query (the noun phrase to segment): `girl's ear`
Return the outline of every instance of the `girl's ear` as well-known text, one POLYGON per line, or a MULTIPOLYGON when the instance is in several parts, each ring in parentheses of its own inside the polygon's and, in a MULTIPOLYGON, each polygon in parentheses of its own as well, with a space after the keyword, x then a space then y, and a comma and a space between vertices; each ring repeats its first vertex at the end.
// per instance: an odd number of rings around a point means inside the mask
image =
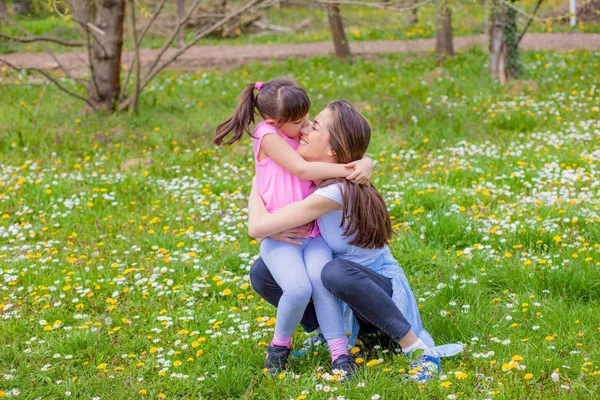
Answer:
POLYGON ((275 126, 277 126, 277 121, 276 121, 272 119, 267 119, 264 121, 268 124, 275 126))

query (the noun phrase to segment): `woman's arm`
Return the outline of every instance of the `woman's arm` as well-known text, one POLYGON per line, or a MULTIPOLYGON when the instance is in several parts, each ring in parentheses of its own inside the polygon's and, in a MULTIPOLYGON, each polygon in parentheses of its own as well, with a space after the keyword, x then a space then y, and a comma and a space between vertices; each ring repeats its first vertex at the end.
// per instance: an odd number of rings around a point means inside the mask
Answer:
POLYGON ((263 137, 261 147, 265 154, 282 167, 294 175, 302 179, 309 180, 322 180, 334 178, 345 178, 354 179, 360 184, 369 184, 371 175, 373 167, 373 162, 370 158, 366 157, 357 162, 346 164, 341 164, 321 162, 309 162, 305 160, 282 138, 275 134, 268 134, 263 137))
POLYGON ((320 216, 334 210, 341 210, 343 206, 334 201, 318 195, 312 194, 302 201, 293 203, 273 213, 268 212, 255 184, 255 179, 253 179, 252 190, 249 198, 248 215, 249 213, 248 232, 249 236, 256 238, 262 238, 293 228, 298 227, 316 220, 320 216))

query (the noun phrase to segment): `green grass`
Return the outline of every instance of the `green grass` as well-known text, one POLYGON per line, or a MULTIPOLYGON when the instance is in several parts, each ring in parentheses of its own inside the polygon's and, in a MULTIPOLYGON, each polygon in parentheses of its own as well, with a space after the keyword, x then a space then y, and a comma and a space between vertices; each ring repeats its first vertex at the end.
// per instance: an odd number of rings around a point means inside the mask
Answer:
MULTIPOLYGON (((407 25, 405 13, 360 6, 343 6, 342 10, 347 38, 353 42, 372 40, 407 40, 419 38, 430 38, 435 36, 435 10, 433 5, 425 5, 419 9, 419 21, 416 26, 407 25)), ((234 33, 224 37, 211 37, 199 40, 198 45, 284 44, 330 41, 331 37, 326 11, 322 7, 314 6, 293 5, 282 9, 270 8, 265 13, 269 24, 286 27, 295 25, 308 19, 312 20, 309 25, 295 33, 245 32, 234 33)), ((68 18, 64 19, 46 12, 40 15, 17 18, 17 22, 32 33, 49 35, 72 41, 85 41, 75 23, 68 18)), ((453 4, 454 36, 462 36, 483 34, 486 29, 486 10, 480 3, 472 0, 464 0, 453 4)), ((600 23, 581 23, 571 29, 569 25, 547 18, 565 7, 562 1, 547 1, 541 6, 538 19, 533 22, 529 32, 565 32, 574 31, 600 33, 600 23)), ((36 43, 26 44, 0 41, 0 55, 15 52, 44 52, 43 47, 36 43)), ((151 30, 144 40, 143 48, 161 48, 167 38, 151 30)), ((67 48, 48 42, 47 48, 57 52, 72 51, 75 48, 67 48)), ((532 12, 535 7, 535 1, 527 0, 518 5, 528 12, 532 12)), ((3 33, 15 36, 22 35, 17 29, 11 26, 4 26, 3 33)), ((124 46, 128 50, 133 47, 126 28, 124 46)), ((164 14, 174 18, 175 9, 167 7, 164 14)), ((189 30, 185 35, 189 41, 195 34, 189 30)), ((520 21, 520 26, 524 25, 525 21, 520 21)))
MULTIPOLYGON (((0 289, 0 392, 20 391, 20 398, 95 398, 200 398, 315 399, 426 398, 592 398, 599 389, 600 347, 600 221, 598 181, 600 99, 595 78, 600 62, 600 52, 524 53, 525 78, 538 84, 503 87, 487 79, 487 54, 475 49, 460 53, 437 70, 434 54, 394 54, 347 63, 323 57, 249 65, 226 72, 207 70, 191 74, 163 73, 142 97, 141 115, 89 115, 78 112, 82 104, 50 86, 47 90, 33 77, 5 72, 0 83, 0 255, 2 273, 0 289), (259 248, 246 234, 246 197, 253 171, 249 138, 231 148, 216 149, 211 142, 215 126, 232 112, 238 93, 246 82, 291 75, 305 86, 313 102, 313 116, 332 99, 344 98, 354 103, 372 123, 373 137, 369 153, 377 162, 374 183, 387 201, 398 235, 390 247, 406 272, 421 308, 423 323, 438 343, 463 341, 467 351, 442 363, 446 379, 419 386, 406 380, 407 359, 384 347, 360 346, 365 361, 356 380, 347 384, 326 380, 329 369, 326 349, 292 360, 290 371, 273 380, 261 374, 265 343, 271 339, 275 310, 253 293, 246 273, 259 248), (145 162, 125 169, 122 164, 138 158, 145 162), (366 362, 380 359, 381 363, 367 368, 366 362), (558 383, 550 377, 558 370, 558 383)), ((293 343, 298 347, 306 336, 298 330, 293 343)))

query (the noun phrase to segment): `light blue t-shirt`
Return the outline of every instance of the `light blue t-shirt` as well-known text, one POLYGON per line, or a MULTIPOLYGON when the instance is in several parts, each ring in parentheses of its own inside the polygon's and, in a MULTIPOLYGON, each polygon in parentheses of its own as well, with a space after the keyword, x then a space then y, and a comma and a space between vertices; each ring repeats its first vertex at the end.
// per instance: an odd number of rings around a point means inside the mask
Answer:
MULTIPOLYGON (((332 251, 332 257, 356 262, 390 279, 392 286, 392 299, 410 324, 414 333, 430 348, 431 354, 442 356, 451 356, 463 350, 462 344, 451 344, 435 347, 433 339, 429 333, 423 328, 417 302, 402 268, 398 264, 387 246, 376 249, 367 249, 348 244, 353 237, 344 237, 344 230, 341 226, 342 216, 342 210, 335 210, 318 217, 318 225, 322 236, 332 251)), ((342 302, 342 311, 344 315, 345 328, 349 334, 349 346, 355 345, 360 325, 348 305, 342 302)), ((314 193, 343 205, 342 189, 340 184, 332 184, 326 187, 318 188, 314 193)))
MULTIPOLYGON (((355 262, 365 266, 371 263, 381 255, 387 248, 368 249, 362 248, 349 244, 354 236, 348 237, 344 237, 344 230, 341 226, 342 216, 342 210, 335 210, 323 215, 318 218, 318 224, 320 232, 322 236, 332 251, 335 257, 355 262)), ((334 201, 340 204, 343 204, 342 192, 339 184, 333 184, 318 189, 313 193, 334 201)))

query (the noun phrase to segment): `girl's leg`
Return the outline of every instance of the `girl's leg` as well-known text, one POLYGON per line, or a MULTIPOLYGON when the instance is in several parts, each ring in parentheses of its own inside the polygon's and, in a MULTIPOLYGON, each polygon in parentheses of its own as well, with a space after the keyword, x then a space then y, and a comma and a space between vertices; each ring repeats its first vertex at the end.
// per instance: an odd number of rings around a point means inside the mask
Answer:
POLYGON ((392 294, 392 285, 389 279, 364 266, 347 260, 336 259, 327 263, 323 268, 321 278, 324 286, 336 296, 349 305, 358 318, 384 331, 402 346, 403 350, 414 350, 413 345, 418 344, 419 340, 411 329, 411 326, 391 298, 392 294))
POLYGON ((332 258, 331 250, 324 241, 321 236, 317 236, 309 243, 304 251, 304 261, 312 287, 312 296, 319 324, 324 336, 328 343, 331 352, 332 362, 342 355, 348 355, 347 341, 344 328, 342 311, 339 299, 332 293, 326 289, 321 280, 321 272, 323 268, 332 258))
POLYGON ((272 345, 291 347, 291 337, 296 327, 301 320, 312 293, 312 288, 306 272, 303 257, 303 251, 307 241, 301 246, 277 241, 267 238, 261 244, 261 256, 275 280, 281 288, 283 292, 278 304, 275 333, 272 345))
MULTIPOLYGON (((253 289, 262 297, 273 306, 278 307, 279 301, 283 293, 282 289, 277 283, 268 269, 262 258, 258 258, 252 266, 249 273, 250 278, 253 289)), ((311 300, 305 310, 300 324, 307 333, 312 332, 319 327, 313 302, 311 300)))

